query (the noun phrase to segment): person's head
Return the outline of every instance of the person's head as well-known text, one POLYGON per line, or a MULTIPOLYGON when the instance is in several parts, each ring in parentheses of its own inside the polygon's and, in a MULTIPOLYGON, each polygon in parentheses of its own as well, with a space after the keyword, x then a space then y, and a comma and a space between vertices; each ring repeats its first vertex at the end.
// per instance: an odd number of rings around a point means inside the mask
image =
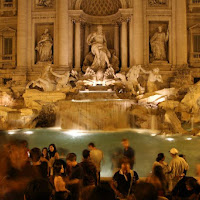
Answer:
POLYGON ((157 156, 156 161, 158 162, 166 160, 165 159, 164 153, 159 153, 157 156))
POLYGON ((66 161, 67 165, 71 167, 76 166, 77 162, 77 160, 76 162, 77 157, 75 153, 69 153, 66 158, 66 161))
POLYGON ((121 170, 125 173, 129 172, 130 170, 130 163, 128 159, 126 158, 122 158, 121 162, 120 160, 121 166, 121 170))
POLYGON ((86 149, 84 151, 83 149, 82 155, 84 159, 88 159, 90 156, 90 151, 86 149))
POLYGON ((188 191, 195 190, 198 186, 197 180, 195 178, 191 177, 189 177, 186 181, 185 183, 186 187, 186 188, 188 191))
POLYGON ((47 147, 44 147, 42 150, 42 154, 44 157, 48 156, 48 151, 47 147))
POLYGON ((161 33, 163 28, 161 27, 163 26, 158 26, 158 32, 160 32, 161 33))
POLYGON ((156 188, 150 183, 142 182, 140 182, 138 183, 133 186, 133 191, 135 198, 135 200, 157 200, 158 198, 158 196, 156 188))
POLYGON ((55 144, 50 144, 49 147, 49 151, 52 152, 56 152, 57 151, 56 148, 55 144))
POLYGON ((24 196, 24 200, 51 200, 51 196, 52 196, 53 189, 51 185, 47 180, 43 179, 37 179, 32 181, 27 185, 27 186, 25 190, 24 196))
POLYGON ((102 34, 103 30, 103 26, 102 25, 98 25, 97 28, 97 32, 100 34, 102 34))
POLYGON ((129 143, 128 139, 123 139, 122 142, 122 144, 124 148, 128 148, 129 147, 129 143))
POLYGON ((56 177, 56 175, 60 175, 60 174, 64 173, 64 170, 62 162, 59 160, 55 160, 54 164, 53 165, 53 173, 56 177))
POLYGON ((15 168, 20 169, 27 163, 28 159, 27 149, 24 144, 24 141, 22 140, 15 140, 10 142, 6 145, 6 149, 8 153, 11 165, 15 168))
POLYGON ((171 150, 169 151, 172 157, 174 157, 178 155, 178 150, 175 148, 171 148, 173 149, 169 149, 171 150))
POLYGON ((38 162, 39 161, 42 154, 41 155, 41 150, 38 148, 35 148, 31 149, 30 153, 30 157, 33 163, 34 162, 38 162))
POLYGON ((160 181, 163 181, 165 178, 163 171, 163 168, 160 166, 158 165, 154 167, 153 171, 153 175, 159 178, 160 181))
POLYGON ((184 158, 182 159, 186 160, 186 156, 183 154, 179 154, 179 157, 184 158))
POLYGON ((95 144, 91 142, 91 143, 88 144, 88 148, 90 151, 95 148, 95 144))

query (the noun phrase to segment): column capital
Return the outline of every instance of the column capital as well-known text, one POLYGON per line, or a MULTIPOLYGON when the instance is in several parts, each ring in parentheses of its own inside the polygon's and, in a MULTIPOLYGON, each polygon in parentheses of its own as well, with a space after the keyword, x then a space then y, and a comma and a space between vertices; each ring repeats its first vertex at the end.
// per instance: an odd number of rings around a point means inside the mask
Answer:
POLYGON ((120 23, 126 22, 126 23, 130 21, 131 19, 131 15, 127 16, 121 16, 119 20, 120 23))
POLYGON ((84 21, 81 16, 76 16, 78 17, 72 17, 71 19, 74 24, 79 23, 84 23, 84 21))

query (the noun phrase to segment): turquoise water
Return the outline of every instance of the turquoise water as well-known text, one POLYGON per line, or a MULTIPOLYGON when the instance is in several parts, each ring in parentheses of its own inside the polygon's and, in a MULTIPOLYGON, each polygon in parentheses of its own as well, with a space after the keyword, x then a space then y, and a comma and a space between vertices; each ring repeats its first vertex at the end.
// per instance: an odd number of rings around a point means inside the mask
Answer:
POLYGON ((115 152, 117 148, 122 148, 121 144, 121 140, 125 138, 129 139, 131 147, 135 150, 136 156, 136 163, 134 167, 135 171, 137 171, 140 177, 144 177, 148 175, 151 171, 152 165, 155 160, 158 153, 163 152, 166 156, 166 162, 170 162, 171 158, 169 152, 172 147, 176 147, 182 154, 186 155, 186 159, 189 164, 190 168, 187 175, 195 176, 195 170, 196 164, 200 163, 200 153, 199 149, 200 139, 199 137, 187 136, 170 136, 166 137, 162 136, 156 136, 144 130, 133 130, 114 132, 82 132, 74 130, 70 131, 59 130, 53 129, 37 129, 33 130, 11 131, 7 136, 10 138, 26 139, 29 144, 29 148, 38 147, 40 148, 47 147, 49 144, 54 143, 58 149, 63 149, 67 152, 72 152, 76 153, 78 157, 78 161, 81 161, 81 153, 83 149, 87 148, 88 143, 94 142, 96 146, 104 152, 104 159, 102 165, 102 177, 110 177, 113 175, 112 162, 111 156, 115 152))

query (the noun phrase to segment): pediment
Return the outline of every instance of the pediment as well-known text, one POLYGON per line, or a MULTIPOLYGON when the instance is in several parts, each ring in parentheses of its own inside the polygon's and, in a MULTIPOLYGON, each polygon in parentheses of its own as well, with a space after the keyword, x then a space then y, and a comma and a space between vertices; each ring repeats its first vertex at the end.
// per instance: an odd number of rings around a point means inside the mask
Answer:
POLYGON ((198 29, 200 29, 200 23, 199 23, 197 24, 196 24, 190 27, 189 30, 198 29))
POLYGON ((16 30, 12 28, 8 27, 6 27, 2 29, 1 28, 0 33, 7 32, 16 32, 16 30))

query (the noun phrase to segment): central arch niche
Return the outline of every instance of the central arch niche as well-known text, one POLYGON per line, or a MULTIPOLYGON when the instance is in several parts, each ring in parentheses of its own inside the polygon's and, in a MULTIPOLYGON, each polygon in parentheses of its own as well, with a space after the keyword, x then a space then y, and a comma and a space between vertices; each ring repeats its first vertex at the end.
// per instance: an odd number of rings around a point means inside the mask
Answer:
POLYGON ((122 6, 120 0, 82 0, 81 7, 80 5, 81 10, 83 10, 86 14, 94 16, 106 16, 114 14, 118 12, 118 11, 122 6))

